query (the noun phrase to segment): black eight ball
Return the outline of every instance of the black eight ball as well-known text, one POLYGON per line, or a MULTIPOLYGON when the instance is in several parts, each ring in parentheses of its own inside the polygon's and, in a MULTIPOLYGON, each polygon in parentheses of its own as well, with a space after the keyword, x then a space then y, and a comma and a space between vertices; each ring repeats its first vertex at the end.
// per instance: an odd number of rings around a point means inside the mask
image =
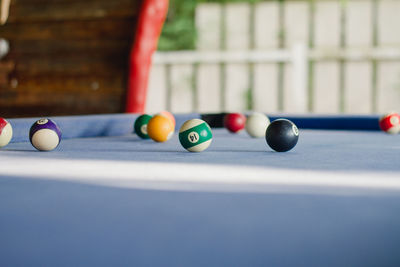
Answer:
POLYGON ((291 150, 297 144, 299 136, 299 131, 297 127, 294 123, 289 120, 285 119, 277 119, 270 124, 267 128, 265 136, 267 144, 274 150, 278 152, 285 152, 291 150))

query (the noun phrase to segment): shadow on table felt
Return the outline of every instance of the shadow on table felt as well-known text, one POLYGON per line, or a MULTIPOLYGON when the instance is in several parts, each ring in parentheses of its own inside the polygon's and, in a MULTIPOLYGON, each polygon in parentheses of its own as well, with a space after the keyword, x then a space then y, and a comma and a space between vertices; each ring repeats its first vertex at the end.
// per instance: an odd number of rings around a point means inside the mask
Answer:
MULTIPOLYGON (((170 149, 169 147, 164 149, 147 149, 147 150, 142 147, 139 149, 135 150, 134 148, 128 147, 125 149, 120 148, 116 149, 116 148, 111 149, 107 148, 105 151, 103 148, 97 148, 93 147, 89 149, 85 149, 86 152, 112 152, 119 153, 117 152, 144 153, 183 153, 186 155, 203 155, 204 153, 205 152, 200 153, 196 153, 190 152, 184 149, 185 148, 170 149)), ((222 155, 225 155, 231 153, 279 153, 271 150, 253 150, 239 149, 241 148, 235 149, 217 149, 209 148, 206 153, 218 153, 222 155)))
POLYGON ((240 148, 222 148, 214 149, 212 148, 208 150, 208 151, 216 153, 226 154, 231 153, 269 153, 277 153, 274 151, 266 149, 252 150, 240 148))
POLYGON ((39 153, 47 153, 45 152, 36 150, 35 148, 29 149, 31 150, 27 149, 9 148, 3 148, 0 150, 11 152, 25 152, 32 153, 30 152, 39 153))
POLYGON ((12 177, 0 177, 0 266, 28 265, 33 266, 144 266, 247 266, 251 265, 324 266, 328 263, 332 266, 395 266, 400 260, 398 249, 400 242, 400 197, 388 195, 374 196, 347 196, 265 193, 221 193, 162 191, 107 187, 70 182, 12 177))
POLYGON ((153 141, 150 139, 142 139, 137 136, 131 135, 127 135, 129 136, 122 136, 114 139, 115 142, 140 142, 153 141))
POLYGON ((73 146, 67 149, 59 148, 50 152, 41 152, 33 150, 28 150, 29 157, 23 154, 26 152, 22 149, 10 149, 0 154, 11 157, 26 157, 36 159, 43 159, 88 160, 129 161, 144 162, 179 163, 201 164, 212 165, 233 165, 247 167, 276 168, 298 170, 331 171, 340 171, 344 172, 359 171, 365 172, 369 171, 382 173, 400 171, 400 165, 394 162, 393 154, 398 151, 391 151, 391 153, 382 153, 376 154, 374 151, 364 152, 361 157, 357 151, 341 153, 335 152, 318 154, 318 153, 308 153, 298 149, 285 153, 281 153, 270 150, 258 150, 256 151, 243 149, 234 151, 230 150, 210 149, 201 153, 194 153, 188 152, 182 148, 172 148, 168 145, 163 149, 157 148, 158 146, 148 149, 144 146, 136 150, 128 147, 105 147, 88 146, 90 147, 80 148, 78 154, 73 146))
MULTIPOLYGON (((148 153, 146 154, 153 153, 161 154, 166 153, 170 154, 179 153, 187 153, 187 151, 183 150, 174 150, 170 149, 160 150, 136 150, 136 151, 131 149, 127 150, 112 149, 108 149, 107 152, 114 152, 116 153, 123 152, 134 153, 132 152, 148 153)), ((102 151, 100 150, 90 150, 93 151, 102 151)))
POLYGON ((48 158, 78 160, 82 159, 93 160, 132 161, 140 162, 144 161, 168 163, 177 163, 234 165, 248 167, 275 168, 298 170, 334 171, 349 172, 353 171, 372 172, 381 172, 383 176, 388 172, 400 173, 400 164, 398 164, 399 148, 394 142, 400 141, 399 136, 390 136, 379 133, 323 131, 303 131, 298 143, 291 151, 282 153, 276 152, 269 148, 263 139, 251 139, 242 134, 240 138, 217 131, 216 136, 207 150, 200 153, 191 153, 184 150, 180 144, 177 135, 165 143, 157 143, 150 140, 143 140, 131 135, 118 137, 70 139, 64 140, 56 150, 49 153, 31 153, 24 155, 24 151, 32 146, 28 143, 12 143, 4 151, 0 149, 0 156, 25 157, 38 159, 43 158, 48 158))

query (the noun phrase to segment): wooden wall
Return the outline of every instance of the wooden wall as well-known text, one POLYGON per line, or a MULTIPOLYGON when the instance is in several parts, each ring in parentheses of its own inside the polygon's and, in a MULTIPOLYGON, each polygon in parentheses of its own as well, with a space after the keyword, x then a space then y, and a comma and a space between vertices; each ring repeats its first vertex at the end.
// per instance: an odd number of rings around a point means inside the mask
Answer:
POLYGON ((136 26, 137 18, 142 0, 11 0, 10 15, 6 24, 0 27, 0 37, 8 40, 10 44, 10 53, 0 61, 0 71, 6 79, 0 79, 0 117, 47 116, 123 112, 125 103, 125 93, 129 53, 136 26))

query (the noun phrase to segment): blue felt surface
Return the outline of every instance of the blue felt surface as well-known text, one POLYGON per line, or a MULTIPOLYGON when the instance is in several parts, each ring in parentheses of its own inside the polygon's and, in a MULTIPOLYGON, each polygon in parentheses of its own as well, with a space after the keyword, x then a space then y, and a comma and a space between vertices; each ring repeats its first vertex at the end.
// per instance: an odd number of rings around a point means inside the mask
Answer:
MULTIPOLYGON (((398 266, 400 261, 398 250, 400 243, 400 196, 397 191, 366 190, 357 194, 336 195, 316 192, 309 194, 299 191, 288 193, 222 193, 162 191, 115 188, 44 179, 7 176, 0 176, 0 266, 374 266, 398 266)), ((223 164, 305 170, 324 170, 348 172, 371 171, 377 172, 384 177, 387 172, 399 173, 400 135, 394 136, 377 131, 360 131, 300 130, 299 143, 291 152, 277 153, 270 150, 263 139, 251 139, 245 132, 230 134, 224 129, 213 129, 214 138, 210 148, 202 153, 188 153, 181 147, 176 134, 169 142, 161 143, 140 139, 131 132, 135 115, 103 115, 56 118, 66 137, 57 149, 51 152, 38 152, 27 142, 14 142, 0 150, 0 156, 42 159, 44 168, 48 159, 82 159, 122 161, 139 161, 223 164)), ((27 131, 34 119, 11 120, 16 126, 14 141, 27 141, 27 131)), ((185 120, 197 116, 193 114, 188 116, 177 116, 178 126, 185 120)), ((22 160, 16 168, 25 168, 22 160)))
POLYGON ((65 182, 30 180, 14 177, 0 178, 0 266, 308 266, 398 266, 400 259, 398 251, 400 244, 400 199, 399 195, 369 196, 342 196, 295 194, 274 194, 175 192, 110 188, 65 182))

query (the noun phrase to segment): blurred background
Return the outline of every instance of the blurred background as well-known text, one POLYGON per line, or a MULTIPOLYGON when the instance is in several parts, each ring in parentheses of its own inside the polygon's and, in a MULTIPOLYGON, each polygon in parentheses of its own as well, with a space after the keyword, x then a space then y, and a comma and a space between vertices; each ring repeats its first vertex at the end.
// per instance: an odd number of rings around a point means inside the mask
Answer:
MULTIPOLYGON (((176 113, 241 111, 254 110, 272 113, 362 114, 383 113, 400 108, 400 0, 213 0, 171 0, 167 17, 150 73, 146 111, 150 113, 166 109, 176 113)), ((9 53, 1 59, 0 98, 0 113, 3 117, 86 114, 123 112, 126 94, 127 62, 142 1, 130 0, 11 0, 8 20, 0 29, 0 36, 9 42, 9 53)))

